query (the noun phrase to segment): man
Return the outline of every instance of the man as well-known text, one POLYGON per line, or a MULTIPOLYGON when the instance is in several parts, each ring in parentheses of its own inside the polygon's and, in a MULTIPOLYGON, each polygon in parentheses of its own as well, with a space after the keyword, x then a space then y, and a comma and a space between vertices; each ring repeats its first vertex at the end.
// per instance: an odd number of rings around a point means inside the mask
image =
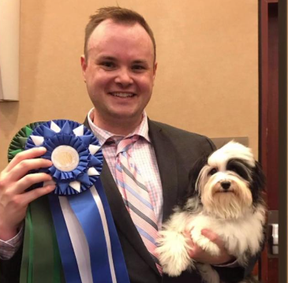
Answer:
MULTIPOLYGON (((142 17, 133 11, 117 7, 102 8, 90 20, 86 28, 84 55, 81 59, 82 70, 88 93, 94 106, 84 124, 93 131, 101 144, 105 160, 101 178, 108 200, 121 244, 129 276, 131 282, 192 282, 202 282, 196 272, 185 272, 178 278, 169 278, 161 275, 135 227, 131 216, 125 206, 120 193, 121 189, 116 179, 116 153, 115 140, 136 135, 138 138, 134 146, 134 159, 141 172, 152 198, 152 202, 158 228, 171 215, 173 207, 184 194, 189 182, 189 173, 196 159, 214 149, 213 144, 205 137, 177 129, 148 119, 144 110, 151 97, 157 68, 156 57, 156 46, 152 31, 142 17)), ((33 184, 51 180, 50 176, 44 173, 28 174, 30 170, 51 166, 51 161, 39 158, 46 150, 40 147, 18 154, 2 172, 0 178, 0 210, 1 268, 1 282, 18 282, 21 253, 20 245, 23 233, 23 222, 28 204, 34 200, 53 191, 55 186, 51 185, 25 192, 33 184)), ((190 257, 200 262, 214 264, 222 278, 230 282, 241 279, 245 272, 244 268, 238 266, 224 248, 224 243, 211 231, 203 229, 202 233, 217 244, 221 250, 220 256, 212 257, 191 242, 190 257)))

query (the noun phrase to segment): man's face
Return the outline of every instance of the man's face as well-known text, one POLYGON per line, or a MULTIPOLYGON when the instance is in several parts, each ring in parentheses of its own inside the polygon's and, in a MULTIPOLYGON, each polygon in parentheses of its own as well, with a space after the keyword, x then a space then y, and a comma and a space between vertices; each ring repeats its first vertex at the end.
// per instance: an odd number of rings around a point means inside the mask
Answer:
POLYGON ((105 20, 96 27, 91 36, 88 42, 87 48, 88 60, 82 57, 81 61, 83 73, 89 95, 95 107, 94 116, 94 120, 97 125, 106 129, 112 123, 129 123, 136 125, 140 123, 143 111, 151 97, 156 69, 156 64, 154 61, 154 54, 152 41, 147 33, 142 26, 137 23, 132 25, 120 24, 116 23, 111 20, 105 20))

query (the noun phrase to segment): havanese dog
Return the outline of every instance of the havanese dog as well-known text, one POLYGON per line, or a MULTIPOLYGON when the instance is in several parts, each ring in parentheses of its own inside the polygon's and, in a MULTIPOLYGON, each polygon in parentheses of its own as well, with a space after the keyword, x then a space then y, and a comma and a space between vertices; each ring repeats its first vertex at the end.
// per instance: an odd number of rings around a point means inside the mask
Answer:
MULTIPOLYGON (((221 282, 218 274, 212 266, 207 264, 200 264, 190 258, 188 253, 189 249, 185 235, 185 231, 189 231, 193 242, 212 255, 218 256, 220 252, 219 247, 201 234, 201 229, 209 229, 220 236, 229 254, 235 256, 238 265, 245 266, 248 259, 261 251, 263 245, 266 210, 262 195, 265 185, 265 179, 261 167, 254 157, 250 148, 246 147, 239 143, 231 141, 218 150, 196 162, 191 178, 191 190, 183 203, 176 207, 169 220, 165 223, 159 233, 158 246, 156 250, 163 268, 163 272, 173 277, 179 276, 184 270, 197 269, 205 283, 217 283, 221 282)), ((254 282, 250 274, 243 282, 254 282)))

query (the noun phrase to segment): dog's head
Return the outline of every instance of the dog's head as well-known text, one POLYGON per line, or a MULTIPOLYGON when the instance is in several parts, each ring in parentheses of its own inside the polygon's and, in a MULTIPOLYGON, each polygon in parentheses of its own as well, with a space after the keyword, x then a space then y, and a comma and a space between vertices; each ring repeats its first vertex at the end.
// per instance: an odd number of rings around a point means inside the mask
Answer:
POLYGON ((262 194, 265 184, 265 178, 259 163, 254 158, 251 149, 244 146, 236 142, 232 141, 214 152, 209 156, 204 157, 196 162, 195 166, 192 173, 192 186, 194 189, 194 198, 196 193, 199 200, 199 204, 203 206, 202 208, 206 213, 211 214, 224 219, 233 218, 238 218, 248 210, 255 208, 258 203, 263 203, 262 194))

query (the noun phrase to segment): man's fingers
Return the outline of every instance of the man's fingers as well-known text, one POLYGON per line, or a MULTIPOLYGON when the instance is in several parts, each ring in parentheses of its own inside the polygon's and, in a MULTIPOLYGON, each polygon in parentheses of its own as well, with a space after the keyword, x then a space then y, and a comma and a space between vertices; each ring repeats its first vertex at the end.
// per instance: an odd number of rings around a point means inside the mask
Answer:
POLYGON ((7 173, 14 168, 17 164, 26 159, 32 159, 38 157, 42 155, 47 151, 45 147, 36 147, 38 148, 33 148, 19 153, 14 157, 4 170, 7 173))
POLYGON ((15 190, 15 193, 21 194, 22 193, 28 188, 33 185, 37 183, 52 181, 52 177, 49 175, 45 173, 31 173, 33 174, 29 174, 24 177, 19 181, 15 190))
POLYGON ((29 171, 34 170, 41 168, 46 168, 52 166, 52 162, 50 160, 39 158, 34 158, 36 159, 31 159, 23 160, 19 163, 7 174, 8 180, 12 181, 16 181, 25 176, 29 171))
POLYGON ((191 231, 192 231, 194 227, 193 226, 191 230, 187 230, 187 229, 183 231, 183 234, 185 238, 186 243, 188 246, 187 252, 190 258, 193 258, 194 254, 195 247, 196 247, 191 236, 191 231))
POLYGON ((54 190, 56 186, 54 185, 48 185, 43 187, 31 190, 32 191, 27 192, 22 195, 23 197, 23 205, 27 205, 38 198, 47 194, 48 194, 54 190))
POLYGON ((225 247, 224 246, 224 243, 222 239, 215 233, 212 231, 208 229, 202 229, 201 234, 207 238, 212 242, 213 242, 218 246, 221 248, 225 247))

